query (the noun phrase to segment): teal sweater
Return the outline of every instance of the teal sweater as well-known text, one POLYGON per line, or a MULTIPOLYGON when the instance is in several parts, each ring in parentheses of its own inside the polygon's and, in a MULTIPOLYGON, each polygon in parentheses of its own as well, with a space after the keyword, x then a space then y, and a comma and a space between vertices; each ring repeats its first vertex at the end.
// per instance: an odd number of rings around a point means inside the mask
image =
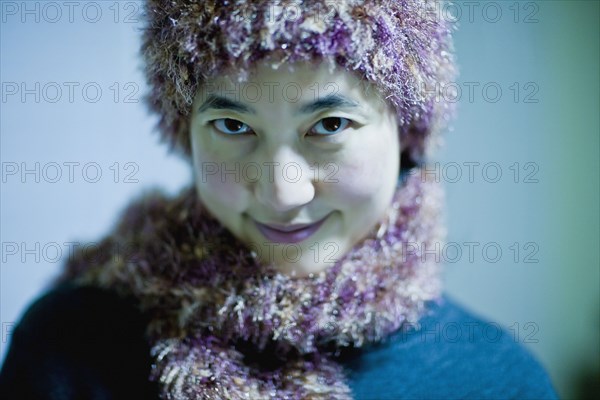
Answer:
POLYGON ((433 306, 431 315, 421 320, 422 326, 420 330, 394 336, 389 343, 373 348, 349 364, 352 389, 357 399, 556 399, 557 395, 547 374, 536 360, 515 338, 511 332, 502 328, 497 324, 485 321, 464 310, 445 295, 442 304, 433 306))
MULTIPOLYGON (((13 332, 10 347, 0 374, 0 399, 149 399, 158 398, 156 385, 147 381, 151 362, 148 346, 142 338, 147 317, 138 313, 131 301, 121 299, 111 292, 93 288, 75 288, 65 285, 42 296, 29 308, 13 332)), ((546 373, 533 356, 514 340, 509 332, 472 315, 445 296, 442 303, 433 305, 431 314, 423 319, 421 329, 394 335, 385 343, 341 354, 339 360, 347 369, 350 384, 355 399, 557 399, 556 394, 546 373)))

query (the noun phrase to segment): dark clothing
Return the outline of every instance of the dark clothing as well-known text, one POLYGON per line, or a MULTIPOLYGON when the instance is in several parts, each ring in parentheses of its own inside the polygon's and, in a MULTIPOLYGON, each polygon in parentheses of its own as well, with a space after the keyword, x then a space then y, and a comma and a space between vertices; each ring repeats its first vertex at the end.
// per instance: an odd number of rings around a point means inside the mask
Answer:
MULTIPOLYGON (((13 331, 10 347, 0 374, 0 399, 158 399, 158 386, 148 380, 151 365, 150 348, 143 337, 148 319, 137 310, 132 300, 120 298, 113 292, 97 288, 63 285, 38 299, 28 310, 13 331)), ((423 318, 421 330, 395 334, 387 341, 360 351, 342 353, 339 360, 347 368, 350 386, 356 399, 444 399, 448 398, 491 399, 557 399, 556 394, 547 374, 531 354, 513 340, 511 333, 469 314, 445 295, 443 304, 432 307, 433 314, 423 318)))
POLYGON ((13 330, 10 347, 0 375, 0 399, 146 399, 158 398, 157 388, 148 381, 151 362, 148 345, 144 341, 144 327, 146 319, 136 310, 132 303, 122 299, 111 292, 96 288, 73 287, 64 285, 39 298, 26 312, 19 324, 13 330))
POLYGON ((433 308, 433 315, 421 319, 422 328, 418 331, 394 335, 388 344, 370 350, 349 364, 351 375, 351 386, 357 399, 556 399, 557 395, 547 374, 530 352, 516 342, 513 334, 494 323, 487 322, 466 311, 444 295, 444 304, 433 308))

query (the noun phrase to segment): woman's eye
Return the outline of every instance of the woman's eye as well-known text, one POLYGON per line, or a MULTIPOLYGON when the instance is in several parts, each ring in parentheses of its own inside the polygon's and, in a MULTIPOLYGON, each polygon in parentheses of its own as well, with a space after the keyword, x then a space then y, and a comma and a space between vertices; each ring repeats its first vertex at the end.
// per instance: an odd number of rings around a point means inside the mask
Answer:
POLYGON ((229 135, 239 135, 248 133, 252 131, 248 125, 240 121, 233 119, 227 118, 218 119, 209 121, 217 130, 224 134, 229 135), (247 127, 244 129, 242 128, 247 127))
POLYGON ((321 120, 311 129, 311 133, 315 135, 331 135, 336 134, 344 130, 351 122, 349 119, 340 117, 329 117, 321 120))

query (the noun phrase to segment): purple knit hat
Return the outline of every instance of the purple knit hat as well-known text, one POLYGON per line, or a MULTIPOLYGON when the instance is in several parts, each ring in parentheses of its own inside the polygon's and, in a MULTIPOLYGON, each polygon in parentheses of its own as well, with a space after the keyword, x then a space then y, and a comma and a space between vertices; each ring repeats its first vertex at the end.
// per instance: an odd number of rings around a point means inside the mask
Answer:
POLYGON ((191 151, 189 135, 190 112, 196 92, 210 78, 231 70, 238 72, 245 79, 257 61, 272 60, 279 63, 322 60, 358 74, 373 84, 396 111, 402 148, 401 161, 403 166, 419 165, 426 161, 433 149, 441 144, 440 132, 453 114, 453 103, 442 95, 456 76, 453 54, 452 27, 436 13, 436 0, 253 0, 148 0, 146 4, 147 25, 144 29, 142 51, 150 91, 145 99, 151 110, 159 114, 158 128, 162 138, 174 149, 189 158, 191 151))

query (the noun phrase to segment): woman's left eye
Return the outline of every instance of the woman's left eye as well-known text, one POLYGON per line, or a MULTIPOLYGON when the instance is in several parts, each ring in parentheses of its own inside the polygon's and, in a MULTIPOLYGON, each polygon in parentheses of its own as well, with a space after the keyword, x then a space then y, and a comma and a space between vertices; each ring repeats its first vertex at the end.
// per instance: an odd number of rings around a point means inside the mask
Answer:
POLYGON ((351 122, 349 119, 340 117, 328 117, 321 120, 311 129, 311 133, 316 133, 312 136, 327 135, 333 135, 338 133, 344 130, 351 122), (320 127, 324 129, 316 129, 320 127))

